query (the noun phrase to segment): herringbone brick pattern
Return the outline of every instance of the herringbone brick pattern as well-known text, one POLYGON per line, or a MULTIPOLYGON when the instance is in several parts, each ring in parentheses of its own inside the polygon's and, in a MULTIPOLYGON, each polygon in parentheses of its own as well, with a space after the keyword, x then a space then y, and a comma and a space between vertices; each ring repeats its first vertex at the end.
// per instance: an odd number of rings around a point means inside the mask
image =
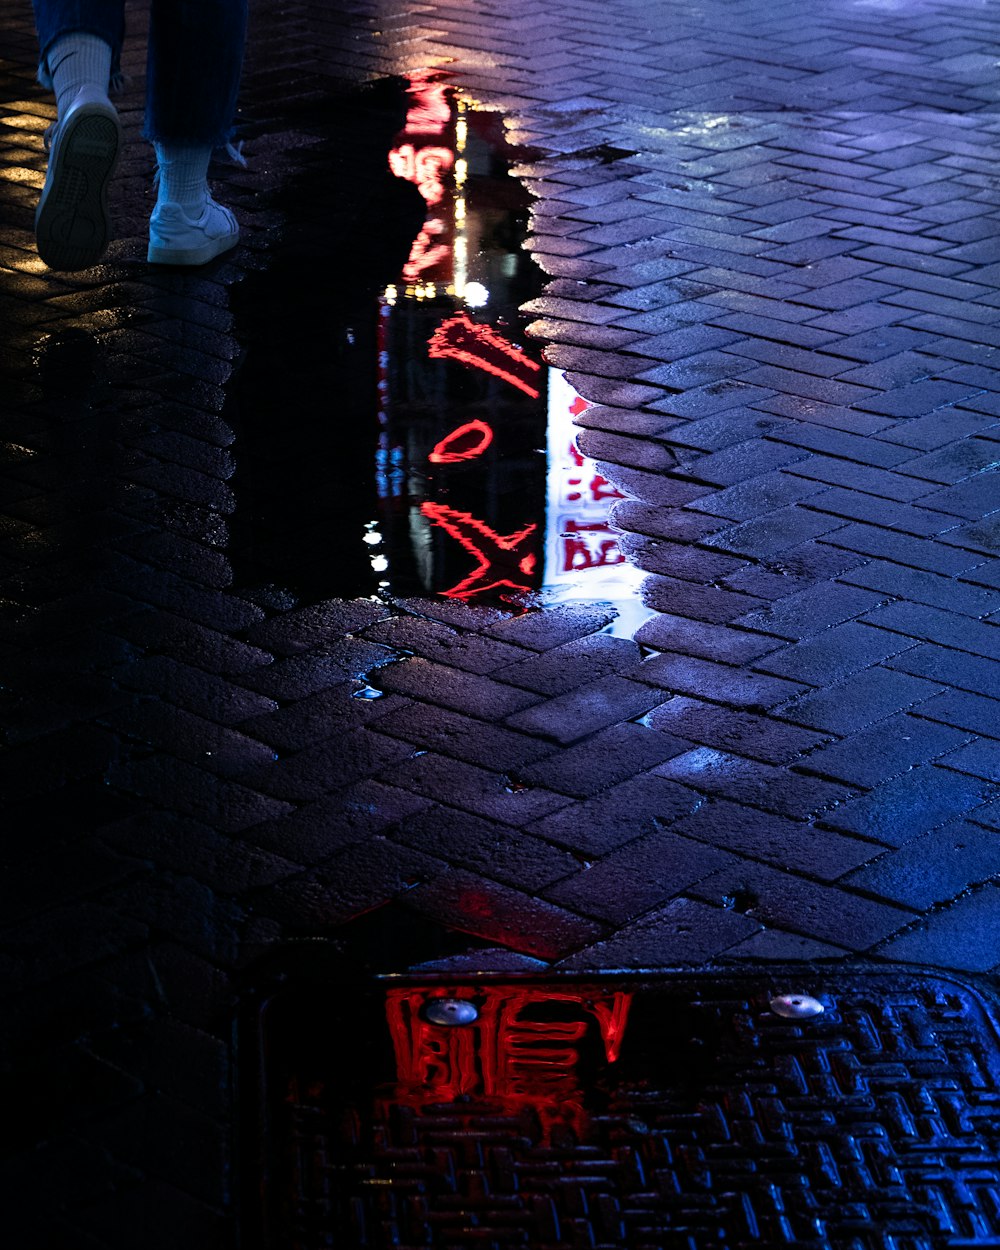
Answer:
MULTIPOLYGON (((865 955, 985 971, 1000 968, 1000 684, 998 338, 995 17, 972 0, 907 5, 707 3, 567 0, 540 11, 516 2, 273 6, 258 2, 242 110, 252 168, 218 172, 246 233, 241 251, 204 274, 153 273, 142 262, 151 159, 135 142, 114 193, 119 235, 106 263, 81 275, 50 274, 35 258, 30 234, 51 103, 32 83, 36 53, 26 13, 5 16, 1 73, 4 487, 0 557, 7 847, 4 959, 17 995, 5 1025, 31 1076, 13 1172, 21 1196, 50 1215, 23 1245, 116 1247, 224 1244, 231 1227, 231 1007, 237 975, 280 938, 320 935, 388 899, 523 954, 580 968, 865 955), (505 110, 512 137, 540 154, 518 171, 538 196, 530 245, 552 282, 528 310, 549 358, 590 401, 579 444, 630 497, 614 513, 655 613, 633 641, 606 635, 610 611, 589 605, 509 615, 443 601, 369 602, 236 593, 228 547, 238 501, 240 445, 231 385, 244 348, 233 309, 242 282, 265 268, 285 224, 276 193, 320 151, 336 119, 315 120, 337 88, 430 65, 445 68, 470 95, 505 110), (78 1178, 55 1206, 45 1197, 54 1174, 78 1178)), ((140 123, 143 46, 129 49, 123 119, 133 139, 140 123)), ((323 291, 311 290, 302 308, 322 316, 323 291)))

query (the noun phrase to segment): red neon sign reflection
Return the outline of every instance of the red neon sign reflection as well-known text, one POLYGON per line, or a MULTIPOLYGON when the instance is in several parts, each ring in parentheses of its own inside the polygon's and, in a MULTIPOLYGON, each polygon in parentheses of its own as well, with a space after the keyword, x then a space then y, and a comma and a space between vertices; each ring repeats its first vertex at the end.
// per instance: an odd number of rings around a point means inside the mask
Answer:
POLYGON ((528 986, 438 987, 431 989, 388 989, 386 1003, 387 1021, 395 1053, 398 1076, 393 1101, 417 1108, 468 1097, 498 1101, 503 1112, 516 1115, 524 1108, 535 1112, 545 1142, 557 1126, 569 1128, 581 1139, 586 1133, 587 1119, 580 1077, 581 1044, 596 1024, 607 1063, 615 1063, 620 1053, 632 997, 628 992, 562 991, 528 986), (420 1013, 430 997, 475 999, 479 1015, 473 1025, 454 1027, 431 1025, 420 1013))
POLYGON ((523 529, 507 536, 501 536, 488 526, 471 515, 432 501, 426 501, 421 506, 421 514, 443 529, 460 543, 478 562, 477 569, 453 588, 442 592, 446 597, 465 598, 501 587, 523 590, 531 589, 529 585, 512 580, 507 571, 515 560, 517 569, 527 577, 532 574, 537 560, 533 553, 522 553, 523 546, 537 527, 535 523, 530 523, 523 529))
POLYGON ((409 282, 434 275, 440 280, 450 281, 449 262, 451 255, 451 225, 447 214, 448 176, 455 166, 455 151, 448 144, 448 134, 453 112, 447 86, 425 74, 415 74, 408 89, 410 100, 404 129, 397 135, 395 145, 388 155, 389 168, 394 175, 415 185, 428 206, 429 215, 413 245, 402 275, 409 282))
POLYGON ((487 423, 476 418, 459 426, 435 445, 428 458, 431 463, 440 464, 453 463, 474 458, 484 452, 493 441, 493 430, 487 423))
POLYGON ((539 397, 540 391, 530 380, 542 367, 490 326, 472 321, 467 313, 461 312, 447 319, 438 326, 428 343, 428 353, 433 358, 449 358, 493 374, 534 398, 539 397))

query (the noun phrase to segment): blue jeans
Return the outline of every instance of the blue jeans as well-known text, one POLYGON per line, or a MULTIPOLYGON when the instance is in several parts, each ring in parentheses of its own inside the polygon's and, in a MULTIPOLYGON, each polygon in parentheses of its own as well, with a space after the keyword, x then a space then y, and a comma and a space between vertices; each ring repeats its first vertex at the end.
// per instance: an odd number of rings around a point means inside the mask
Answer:
MULTIPOLYGON (((152 0, 147 60, 147 93, 144 138, 179 145, 223 145, 229 141, 235 112, 247 25, 247 0, 152 0)), ((113 84, 120 73, 120 58, 124 34, 124 0, 33 0, 41 54, 39 81, 51 89, 52 83, 46 62, 49 50, 57 40, 72 32, 85 32, 98 36, 113 48, 113 84)))

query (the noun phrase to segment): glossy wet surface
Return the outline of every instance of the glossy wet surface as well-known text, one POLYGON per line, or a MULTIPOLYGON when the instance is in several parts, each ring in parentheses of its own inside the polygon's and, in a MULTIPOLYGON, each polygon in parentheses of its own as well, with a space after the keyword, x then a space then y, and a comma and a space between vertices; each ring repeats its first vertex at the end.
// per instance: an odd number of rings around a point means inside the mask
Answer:
POLYGON ((1000 1043, 987 1005, 971 986, 942 976, 775 968, 765 974, 541 979, 497 974, 471 979, 429 963, 423 971, 364 985, 299 974, 267 1000, 261 1016, 266 1059, 256 1078, 262 1094, 263 1227, 253 1245, 274 1248, 426 1246, 673 1248, 733 1250, 746 1244, 791 1245, 818 1250, 880 1250, 888 1244, 919 1250, 987 1244, 999 1234, 1000 1138, 993 1112, 1000 1092, 1000 1043))
POLYGON ((505 142, 503 114, 471 105, 442 72, 414 71, 409 79, 389 81, 338 100, 336 128, 310 151, 309 163, 274 200, 285 226, 266 273, 252 277, 236 291, 237 331, 247 343, 227 412, 237 431, 235 555, 238 582, 248 592, 289 593, 306 602, 335 595, 383 598, 433 594, 468 603, 523 605, 539 589, 553 599, 628 599, 636 585, 607 516, 620 494, 576 448, 573 418, 589 406, 542 357, 540 345, 525 339, 522 305, 542 294, 544 276, 525 249, 531 196, 515 175, 518 162, 532 157, 505 142))
MULTIPOLYGON (((30 7, 9 5, 0 19, 1 370, 0 648, 4 818, 3 1033, 19 1060, 7 1094, 10 1174, 26 1214, 4 1208, 8 1239, 32 1250, 158 1250, 235 1244, 238 1111, 232 1020, 250 968, 282 942, 311 945, 367 912, 401 943, 386 900, 521 960, 597 978, 608 968, 765 969, 895 961, 968 973, 1000 969, 997 576, 996 20, 977 0, 933 4, 779 0, 557 0, 535 15, 507 6, 255 3, 241 118, 251 168, 215 167, 215 191, 240 217, 242 247, 198 273, 153 271, 144 263, 152 168, 141 130, 145 5, 136 0, 126 56, 125 157, 112 191, 117 235, 104 264, 72 276, 45 270, 30 233, 52 104, 38 88, 30 7), (407 302, 401 275, 423 230, 427 252, 457 233, 429 233, 425 147, 458 150, 458 117, 407 138, 408 75, 443 68, 472 111, 533 152, 500 185, 530 190, 530 245, 549 281, 524 309, 534 326, 438 294, 407 302), (469 421, 464 403, 489 391, 527 415, 535 400, 499 374, 426 351, 469 347, 468 323, 440 326, 464 307, 470 320, 547 364, 546 444, 557 409, 595 465, 525 480, 523 507, 501 471, 494 501, 484 468, 498 450, 535 467, 540 438, 510 452, 492 410, 469 421), (610 481, 629 559, 648 573, 640 632, 578 583, 612 556, 602 531, 610 481), (459 595, 484 562, 444 525, 450 507, 498 535, 485 566, 557 586, 519 611, 459 595), (406 371, 389 382, 386 430, 378 425, 379 300, 393 284, 393 343, 416 338, 422 375, 446 378, 443 416, 421 408, 406 371), (379 450, 390 500, 393 455, 405 457, 406 514, 379 512, 379 450)), ((984 1192, 967 1172, 950 1237, 960 1245, 984 1192)), ((515 359, 480 333, 481 356, 508 372, 515 359)))

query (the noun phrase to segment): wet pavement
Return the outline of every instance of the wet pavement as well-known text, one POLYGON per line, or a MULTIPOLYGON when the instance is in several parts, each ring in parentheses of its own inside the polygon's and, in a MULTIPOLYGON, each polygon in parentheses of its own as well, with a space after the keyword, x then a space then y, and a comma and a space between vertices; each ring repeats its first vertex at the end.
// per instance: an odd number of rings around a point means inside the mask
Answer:
MULTIPOLYGON (((241 108, 249 168, 214 167, 216 193, 238 212, 245 239, 237 251, 197 273, 146 267, 152 158, 139 140, 144 53, 137 7, 121 110, 130 146, 113 194, 118 236, 103 264, 79 274, 52 274, 34 256, 31 228, 52 104, 33 82, 36 52, 27 12, 2 18, 0 299, 4 474, 0 549, 7 1041, 20 1058, 9 1155, 28 1247, 233 1244, 247 1172, 238 1169, 235 1004, 255 986, 259 961, 326 940, 363 915, 383 972, 413 924, 436 930, 465 968, 597 976, 611 970, 698 968, 707 979, 751 961, 755 986, 799 960, 805 974, 926 966, 987 984, 1000 968, 1000 653, 997 212, 997 20, 975 0, 823 0, 818 5, 570 0, 528 16, 509 5, 275 6, 257 2, 241 108)), ((990 1244, 989 1205, 952 1226, 899 1227, 899 1246, 990 1244)), ((842 1211, 814 1244, 856 1248, 842 1211)), ((708 1225, 676 1244, 727 1245, 708 1225)))

